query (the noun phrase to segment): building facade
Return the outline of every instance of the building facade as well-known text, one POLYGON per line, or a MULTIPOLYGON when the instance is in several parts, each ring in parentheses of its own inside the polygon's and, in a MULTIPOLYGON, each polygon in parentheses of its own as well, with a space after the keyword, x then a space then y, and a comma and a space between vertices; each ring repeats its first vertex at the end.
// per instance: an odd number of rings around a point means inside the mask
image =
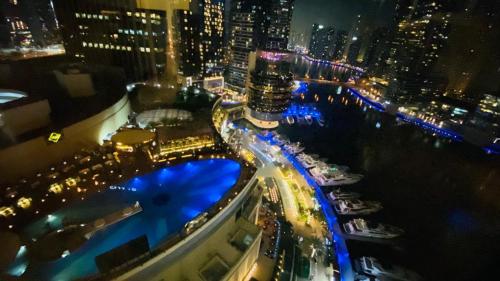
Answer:
POLYGON ((247 108, 247 119, 257 126, 263 128, 273 128, 278 126, 279 122, 282 118, 282 113, 290 106, 293 81, 293 76, 291 72, 291 53, 285 52, 262 50, 258 50, 251 54, 249 68, 249 79, 246 90, 248 99, 247 108))
POLYGON ((342 60, 345 48, 346 48, 347 42, 348 34, 346 31, 342 30, 338 30, 335 35, 333 50, 333 59, 339 61, 337 60, 342 60))
POLYGON ((313 24, 310 42, 309 47, 309 55, 315 59, 326 60, 330 61, 333 57, 333 51, 335 35, 335 30, 333 26, 326 27, 322 25, 316 23, 313 24))
POLYGON ((201 43, 199 33, 200 35, 200 26, 197 24, 192 24, 200 21, 199 15, 195 15, 191 10, 174 10, 174 18, 173 22, 175 26, 174 30, 175 30, 173 38, 175 43, 175 47, 178 51, 178 55, 176 58, 178 69, 178 74, 184 77, 196 76, 200 74, 201 70, 201 43))
POLYGON ((266 32, 268 24, 269 5, 264 0, 255 0, 245 1, 237 0, 232 2, 230 27, 231 26, 229 59, 228 88, 243 94, 245 89, 248 70, 248 62, 249 54, 257 48, 265 45, 266 37, 266 32))
POLYGON ((418 96, 430 96, 442 94, 445 90, 446 86, 446 78, 442 75, 436 73, 436 65, 443 49, 447 43, 450 26, 450 7, 446 1, 441 2, 429 1, 400 1, 397 5, 396 18, 397 30, 392 43, 392 52, 390 60, 392 71, 392 75, 391 79, 393 92, 397 92, 398 98, 407 99, 411 99, 418 96))
POLYGON ((267 38, 265 48, 271 50, 287 50, 290 33, 292 16, 294 7, 294 0, 271 0, 268 5, 269 9, 269 24, 267 28, 266 35, 267 38))
POLYGON ((141 81, 158 78, 163 75, 166 65, 166 15, 164 11, 137 8, 135 3, 129 1, 77 0, 60 0, 55 2, 55 8, 61 27, 66 53, 84 62, 92 62, 116 66, 123 68, 129 81, 141 81))

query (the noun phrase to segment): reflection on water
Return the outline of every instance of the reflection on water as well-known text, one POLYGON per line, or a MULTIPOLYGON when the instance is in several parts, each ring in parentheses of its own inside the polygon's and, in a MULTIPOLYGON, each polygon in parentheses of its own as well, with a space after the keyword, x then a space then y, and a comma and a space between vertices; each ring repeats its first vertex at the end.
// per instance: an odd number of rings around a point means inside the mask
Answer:
POLYGON ((312 84, 303 96, 295 95, 294 102, 299 108, 301 104, 311 104, 319 110, 324 119, 324 127, 313 124, 286 123, 279 129, 293 141, 300 141, 306 148, 306 152, 315 153, 328 158, 330 162, 350 166, 352 170, 366 175, 364 180, 352 187, 344 187, 362 193, 365 199, 381 201, 385 208, 369 219, 402 227, 406 232, 404 241, 395 245, 378 245, 362 242, 348 242, 352 256, 372 255, 403 264, 415 269, 429 280, 490 280, 489 276, 499 276, 500 270, 495 262, 500 251, 500 161, 498 156, 486 155, 481 149, 459 142, 437 137, 414 126, 395 121, 395 117, 371 109, 336 87, 332 86, 312 84))

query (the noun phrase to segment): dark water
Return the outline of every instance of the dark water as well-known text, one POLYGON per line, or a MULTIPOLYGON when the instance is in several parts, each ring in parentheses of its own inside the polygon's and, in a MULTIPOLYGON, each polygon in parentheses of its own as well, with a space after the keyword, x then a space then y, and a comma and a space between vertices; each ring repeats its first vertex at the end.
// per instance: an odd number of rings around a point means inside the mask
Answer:
POLYGON ((280 130, 292 140, 303 142, 307 153, 314 153, 326 158, 332 163, 348 165, 353 172, 365 174, 364 179, 355 185, 343 188, 355 190, 363 194, 363 198, 382 202, 384 209, 368 219, 401 227, 406 231, 403 239, 393 245, 384 245, 362 242, 347 242, 352 257, 370 255, 412 268, 429 280, 500 280, 500 158, 486 154, 480 149, 464 143, 456 143, 432 135, 417 127, 398 123, 394 116, 368 109, 356 103, 355 99, 344 92, 338 96, 336 86, 311 84, 305 98, 295 97, 294 102, 300 104, 314 104, 325 118, 325 126, 298 124, 281 126, 280 130), (327 99, 331 94, 333 103, 327 99))

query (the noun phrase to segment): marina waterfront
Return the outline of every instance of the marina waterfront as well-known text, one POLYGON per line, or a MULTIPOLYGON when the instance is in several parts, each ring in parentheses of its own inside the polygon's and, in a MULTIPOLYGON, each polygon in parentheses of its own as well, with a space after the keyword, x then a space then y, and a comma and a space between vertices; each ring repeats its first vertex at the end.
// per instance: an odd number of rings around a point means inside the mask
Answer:
MULTIPOLYGON (((498 235, 500 228, 500 191, 499 156, 488 155, 480 148, 461 142, 437 136, 432 132, 397 119, 393 116, 369 107, 345 89, 330 85, 321 85, 313 83, 294 96, 294 108, 307 107, 307 111, 315 110, 317 114, 312 123, 301 116, 285 119, 278 132, 288 136, 291 141, 300 141, 308 153, 316 154, 332 163, 349 166, 352 172, 364 174, 364 179, 354 185, 341 188, 348 191, 352 190, 362 194, 362 199, 381 201, 384 207, 381 211, 365 217, 373 221, 394 225, 405 229, 405 234, 397 242, 380 244, 348 240, 347 245, 351 257, 374 256, 393 263, 404 265, 419 272, 427 280, 487 280, 499 273, 494 263, 496 254, 500 249, 498 235)), ((353 217, 340 217, 341 222, 346 222, 353 217)))

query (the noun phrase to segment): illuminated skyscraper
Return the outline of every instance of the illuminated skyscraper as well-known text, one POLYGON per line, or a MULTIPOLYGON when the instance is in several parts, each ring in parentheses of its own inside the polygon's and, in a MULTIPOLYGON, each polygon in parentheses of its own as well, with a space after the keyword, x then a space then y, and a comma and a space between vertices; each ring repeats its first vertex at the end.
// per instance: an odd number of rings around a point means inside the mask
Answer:
POLYGON ((324 60, 331 60, 333 57, 333 46, 334 48, 335 31, 333 27, 325 27, 321 25, 315 23, 313 25, 309 47, 309 55, 314 58, 324 60))
POLYGON ((424 95, 438 95, 443 93, 446 87, 446 82, 444 77, 434 72, 436 63, 438 60, 441 52, 446 43, 450 26, 450 22, 449 3, 432 1, 406 1, 400 0, 397 6, 396 20, 398 25, 398 29, 393 44, 393 49, 390 61, 393 71, 393 91, 398 93, 398 97, 405 97, 409 98, 413 96, 424 95))
POLYGON ((265 39, 266 15, 268 13, 264 0, 252 0, 246 1, 236 0, 232 2, 230 26, 231 24, 229 68, 228 87, 241 93, 244 91, 248 70, 248 55, 257 48, 257 46, 262 45, 265 39))
POLYGON ((56 13, 60 23, 65 47, 67 54, 85 62, 92 62, 122 67, 126 74, 129 81, 142 81, 150 79, 158 79, 164 72, 166 64, 166 15, 164 11, 144 9, 138 9, 135 4, 127 1, 81 0, 57 0, 55 4, 56 13))
POLYGON ((338 30, 335 34, 334 44, 333 49, 333 59, 336 60, 341 60, 343 57, 344 51, 346 47, 347 41, 347 36, 348 36, 347 32, 342 30, 338 30))
POLYGON ((223 69, 222 65, 224 52, 223 53, 224 31, 224 0, 191 0, 190 9, 194 15, 199 15, 199 21, 192 24, 198 24, 200 31, 200 43, 201 73, 203 77, 218 76, 222 75, 223 69))
POLYGON ((291 20, 293 9, 293 0, 232 0, 232 5, 230 50, 229 71, 228 86, 234 90, 242 93, 245 88, 245 84, 247 80, 248 70, 248 56, 251 51, 255 51, 257 48, 271 50, 286 50, 290 31, 291 20))
POLYGON ((173 36, 175 44, 175 47, 178 51, 177 61, 178 69, 178 74, 185 77, 197 76, 201 74, 201 52, 200 43, 201 45, 200 36, 200 26, 197 24, 200 20, 199 15, 194 15, 192 11, 186 10, 175 10, 175 14, 173 22, 175 25, 175 31, 173 36))
POLYGON ((291 72, 291 53, 278 51, 272 51, 258 50, 250 55, 249 74, 247 89, 248 104, 247 105, 247 119, 255 125, 262 128, 273 128, 278 126, 279 122, 282 118, 282 114, 290 105, 293 80, 293 76, 291 72))
POLYGON ((291 23, 294 6, 294 0, 268 0, 269 4, 269 13, 268 11, 269 19, 269 23, 266 34, 267 38, 265 48, 272 50, 287 50, 288 42, 290 34, 291 23))

